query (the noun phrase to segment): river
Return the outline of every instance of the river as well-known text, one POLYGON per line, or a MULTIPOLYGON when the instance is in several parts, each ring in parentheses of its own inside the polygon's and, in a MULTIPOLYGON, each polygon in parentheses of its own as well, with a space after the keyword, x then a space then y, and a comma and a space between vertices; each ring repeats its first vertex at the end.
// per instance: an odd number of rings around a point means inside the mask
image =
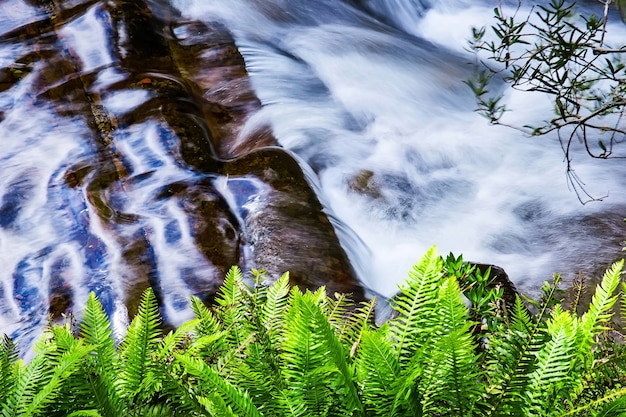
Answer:
MULTIPOLYGON (((463 82, 471 75, 473 57, 466 49, 471 27, 488 24, 493 13, 490 2, 463 0, 220 0, 148 1, 150 17, 128 19, 126 2, 4 0, 0 6, 0 328, 28 346, 49 319, 80 308, 89 291, 97 291, 121 334, 138 293, 148 286, 157 287, 164 315, 173 326, 189 318, 188 295, 214 293, 227 266, 278 268, 289 263, 279 260, 266 266, 264 260, 282 254, 260 248, 270 238, 280 250, 294 252, 294 262, 310 268, 319 257, 348 255, 351 270, 369 294, 392 295, 413 263, 434 243, 442 254, 463 254, 463 259, 502 266, 520 290, 533 294, 555 272, 563 273, 567 282, 580 272, 591 278, 620 256, 626 229, 626 165, 619 160, 595 160, 586 156, 582 145, 574 149, 574 168, 590 194, 604 199, 583 205, 568 185, 562 151, 556 137, 529 137, 511 128, 491 126, 475 112, 473 95, 463 82), (274 192, 291 192, 261 168, 248 175, 232 159, 275 144, 287 149, 318 198, 343 248, 326 250, 332 243, 308 246, 285 223, 328 236, 325 226, 302 224, 303 211, 281 211, 274 219, 274 192), (231 41, 244 59, 249 79, 230 50, 228 62, 220 58, 231 41), (192 139, 203 135, 230 140, 209 144, 192 139), (145 32, 152 18, 162 26, 145 32), (218 38, 222 49, 205 47, 218 38)), ((552 111, 544 96, 504 89, 506 102, 516 109, 505 116, 508 123, 522 125, 549 117, 552 111)), ((313 201, 304 184, 297 195, 313 201)))

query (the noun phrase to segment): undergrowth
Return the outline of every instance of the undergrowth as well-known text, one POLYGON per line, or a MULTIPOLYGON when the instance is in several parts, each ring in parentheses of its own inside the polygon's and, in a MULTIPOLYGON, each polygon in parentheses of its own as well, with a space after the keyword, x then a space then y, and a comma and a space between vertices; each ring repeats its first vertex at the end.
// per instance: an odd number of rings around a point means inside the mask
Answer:
MULTIPOLYGON (((433 247, 411 270, 391 303, 395 316, 379 327, 373 321, 375 300, 357 305, 345 294, 327 295, 324 288, 310 293, 290 286, 287 273, 272 285, 264 285, 262 272, 253 271, 254 287, 246 285, 240 269, 231 268, 213 306, 207 306, 193 296, 190 303, 197 318, 163 335, 156 299, 151 289, 144 292, 139 310, 121 343, 115 344, 110 323, 98 299, 91 293, 77 331, 69 323, 48 328, 35 347, 36 354, 28 364, 19 358, 16 345, 6 336, 0 344, 0 411, 2 416, 397 416, 626 416, 626 350, 608 334, 615 304, 626 287, 620 280, 623 262, 616 263, 605 273, 586 312, 578 316, 562 308, 555 296, 557 284, 544 284, 543 296, 530 304, 518 296, 513 303, 505 303, 499 286, 460 258, 442 259, 433 247)), ((626 311, 626 301, 621 300, 622 311, 626 311)))

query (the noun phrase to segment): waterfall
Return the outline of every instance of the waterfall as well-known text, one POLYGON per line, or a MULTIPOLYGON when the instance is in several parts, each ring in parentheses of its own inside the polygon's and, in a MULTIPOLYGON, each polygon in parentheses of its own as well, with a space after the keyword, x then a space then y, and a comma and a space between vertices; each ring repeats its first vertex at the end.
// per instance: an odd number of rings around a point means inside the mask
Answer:
MULTIPOLYGON (((500 265, 522 291, 533 293, 555 272, 564 273, 566 283, 579 271, 591 278, 619 256, 626 231, 626 166, 619 160, 595 160, 586 156, 581 145, 574 149, 574 167, 590 195, 609 197, 583 206, 567 184, 562 150, 555 136, 529 137, 513 129, 491 126, 474 111, 474 100, 464 81, 472 74, 474 57, 465 50, 471 27, 489 24, 493 4, 479 0, 188 0, 120 2, 113 1, 33 2, 10 0, 0 4, 0 264, 0 330, 28 346, 52 316, 56 318, 83 305, 89 291, 95 291, 114 320, 116 333, 123 332, 142 290, 155 287, 165 321, 174 326, 189 318, 188 295, 195 294, 210 300, 229 265, 266 268, 272 277, 293 260, 294 275, 313 285, 326 284, 335 289, 355 289, 351 279, 356 275, 368 294, 393 295, 413 263, 434 243, 442 254, 452 251, 471 261, 500 265), (148 5, 153 17, 123 8, 148 5), (334 266, 338 276, 322 279, 334 266), (334 260, 320 266, 319 257, 334 260), (352 265, 344 265, 345 251, 352 265)), ((506 115, 507 124, 524 125, 550 117, 552 110, 546 97, 502 88, 508 105, 517 109, 506 115)))
MULTIPOLYGON (((245 59, 255 90, 264 105, 262 114, 268 118, 280 143, 300 155, 316 172, 320 180, 321 190, 336 216, 358 235, 371 255, 352 255, 362 263, 363 279, 379 293, 391 295, 414 261, 433 243, 443 252, 464 253, 464 259, 501 265, 521 289, 532 293, 555 272, 563 273, 566 282, 580 271, 591 276, 619 257, 625 233, 624 164, 618 160, 594 160, 586 156, 581 146, 575 150, 574 167, 589 193, 596 197, 608 196, 604 201, 582 205, 567 183, 563 153, 555 136, 532 138, 507 127, 493 127, 474 112, 473 96, 463 82, 470 74, 474 58, 466 49, 472 26, 489 25, 494 10, 491 2, 454 0, 427 2, 406 0, 388 1, 232 1, 220 4, 180 1, 175 2, 189 15, 199 19, 219 16, 234 34, 245 59)), ((548 118, 552 113, 548 100, 542 95, 506 90, 505 103, 516 110, 506 115, 505 122, 520 126, 548 118)))

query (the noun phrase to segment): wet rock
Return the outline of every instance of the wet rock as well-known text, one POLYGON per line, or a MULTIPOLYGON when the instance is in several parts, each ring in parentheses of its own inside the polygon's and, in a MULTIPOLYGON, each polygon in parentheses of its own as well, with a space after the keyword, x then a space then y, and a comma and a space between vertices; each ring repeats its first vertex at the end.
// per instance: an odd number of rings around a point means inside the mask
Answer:
MULTIPOLYGON (((181 313, 191 293, 209 301, 231 265, 265 270, 274 278, 289 270, 293 282, 311 290, 326 284, 329 290, 351 292, 357 300, 365 298, 326 212, 297 162, 286 150, 274 146, 278 143, 266 124, 254 120, 262 105, 251 88, 244 61, 230 33, 220 24, 189 21, 165 2, 140 0, 80 1, 36 0, 22 6, 34 12, 15 25, 2 19, 4 8, 0 5, 0 33, 4 42, 13 43, 17 52, 0 69, 0 97, 7 105, 0 108, 0 118, 15 121, 24 116, 11 106, 14 90, 20 90, 20 105, 50 118, 50 136, 45 131, 24 140, 51 150, 54 166, 42 173, 45 198, 31 197, 29 187, 12 187, 9 194, 0 196, 0 229, 15 229, 29 219, 31 228, 51 229, 44 239, 30 239, 34 247, 24 249, 19 262, 12 262, 15 299, 19 300, 13 317, 29 318, 14 326, 40 326, 50 313, 55 319, 70 311, 90 291, 96 291, 109 315, 116 318, 115 332, 123 333, 125 317, 136 313, 141 294, 149 286, 155 291, 166 324, 174 325, 189 317, 181 313), (53 251, 60 246, 66 247, 68 261, 50 268, 38 245, 53 251), (241 179, 239 190, 227 185, 241 179), (43 280, 42 291, 32 284, 43 280)), ((17 165, 30 163, 28 158, 18 158, 17 165)))
POLYGON ((188 188, 181 198, 181 205, 188 214, 192 233, 198 247, 218 270, 220 276, 224 276, 231 266, 240 264, 240 225, 221 195, 213 187, 206 185, 199 185, 188 188))
POLYGON ((380 199, 384 198, 382 193, 380 184, 378 183, 374 172, 370 170, 361 170, 349 179, 348 184, 349 189, 357 193, 368 196, 373 199, 380 199))
POLYGON ((207 24, 179 19, 173 22, 173 37, 178 41, 171 44, 172 55, 180 71, 200 99, 202 113, 209 127, 213 148, 220 159, 232 159, 259 148, 278 144, 269 127, 265 124, 246 128, 246 123, 262 106, 252 89, 244 61, 227 29, 218 23, 207 24))
POLYGON ((364 300, 363 288, 359 285, 345 252, 340 245, 334 229, 298 163, 288 152, 280 148, 267 148, 249 153, 224 165, 224 174, 234 177, 254 177, 267 186, 250 196, 244 220, 243 231, 247 244, 250 246, 255 267, 267 271, 271 277, 276 278, 285 271, 289 271, 292 282, 305 288, 314 289, 324 284, 331 295, 335 291, 352 293, 355 300, 364 300))

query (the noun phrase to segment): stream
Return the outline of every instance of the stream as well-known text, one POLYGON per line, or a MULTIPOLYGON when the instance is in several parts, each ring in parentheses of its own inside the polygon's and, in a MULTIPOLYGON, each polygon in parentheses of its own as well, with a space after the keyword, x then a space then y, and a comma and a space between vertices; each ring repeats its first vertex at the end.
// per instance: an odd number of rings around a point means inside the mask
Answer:
MULTIPOLYGON (((581 144, 573 150, 574 170, 592 196, 607 198, 583 205, 568 184, 563 153, 556 137, 529 137, 514 129, 492 126, 474 111, 474 98, 464 82, 472 73, 474 58, 466 49, 472 26, 489 25, 493 6, 481 0, 111 0, 4 0, 0 5, 0 313, 0 331, 29 347, 45 325, 73 311, 78 316, 90 290, 96 292, 112 319, 116 334, 122 334, 144 288, 154 287, 167 326, 175 326, 190 318, 188 299, 191 293, 210 302, 230 265, 266 270, 270 281, 289 269, 293 282, 311 288, 326 284, 331 291, 351 291, 356 299, 392 296, 412 265, 434 243, 441 254, 462 254, 465 260, 502 266, 520 291, 532 294, 557 271, 568 283, 579 273, 592 280, 620 256, 626 233, 626 165, 620 160, 596 160, 587 156, 581 144)), ((516 109, 506 115, 506 123, 522 125, 550 117, 552 110, 545 96, 504 89, 506 103, 516 109)), ((610 28, 617 37, 625 35, 623 27, 610 28)))

